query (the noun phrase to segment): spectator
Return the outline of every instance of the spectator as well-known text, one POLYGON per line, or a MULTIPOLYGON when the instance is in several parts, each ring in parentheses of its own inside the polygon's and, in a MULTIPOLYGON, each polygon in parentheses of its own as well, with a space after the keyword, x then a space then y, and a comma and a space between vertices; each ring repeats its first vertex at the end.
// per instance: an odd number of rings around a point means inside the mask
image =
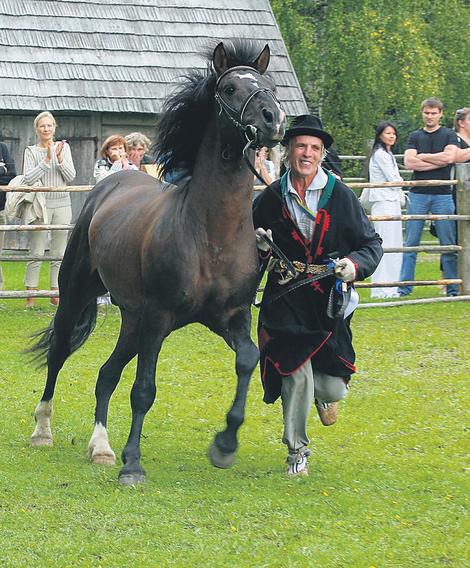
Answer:
POLYGON ((97 183, 109 175, 122 170, 138 170, 138 167, 131 162, 128 157, 128 146, 124 137, 120 135, 115 134, 108 137, 103 143, 99 153, 100 158, 95 163, 93 175, 97 183))
MULTIPOLYGON (((374 141, 369 160, 369 182, 378 182, 403 181, 398 169, 396 160, 392 152, 392 148, 397 139, 397 130, 394 124, 384 120, 376 128, 374 141)), ((383 188, 370 188, 369 195, 372 215, 401 215, 401 198, 403 194, 399 187, 385 187, 383 188)), ((402 257, 402 253, 387 253, 382 258, 371 278, 371 282, 390 282, 399 280, 402 257)), ((374 228, 381 237, 383 247, 403 247, 402 226, 401 221, 373 221, 374 228)), ((395 298, 399 296, 397 287, 371 288, 371 298, 395 298)))
POLYGON ((459 145, 459 149, 457 150, 456 163, 470 162, 470 107, 466 108, 463 108, 456 111, 454 121, 454 128, 457 134, 459 145))
MULTIPOLYGON (((256 150, 255 159, 255 169, 262 179, 264 179, 266 185, 270 185, 274 181, 275 177, 275 170, 274 163, 268 159, 267 149, 266 147, 262 147, 256 150)), ((254 177, 254 185, 260 185, 261 181, 256 177, 254 177)))
MULTIPOLYGON (((65 139, 55 143, 54 138, 57 125, 53 115, 46 111, 41 113, 34 119, 34 125, 39 143, 25 148, 23 170, 26 184, 31 186, 36 185, 55 187, 64 187, 75 178, 76 174, 69 146, 65 139)), ((45 192, 45 211, 42 219, 36 218, 31 224, 49 223, 54 224, 70 224, 72 214, 70 196, 68 192, 45 192)), ((46 248, 47 236, 47 231, 31 231, 29 255, 34 256, 43 256, 46 248)), ((62 256, 65 250, 67 241, 67 231, 54 229, 51 233, 51 241, 50 252, 51 256, 62 256)), ((26 290, 37 290, 41 261, 30 261, 27 265, 25 280, 26 290)), ((50 284, 51 290, 58 290, 58 276, 60 261, 50 261, 50 284)), ((30 308, 34 306, 34 298, 27 298, 26 305, 30 308)), ((56 306, 59 302, 59 298, 51 298, 51 304, 56 306)))
POLYGON ((253 217, 261 259, 266 263, 271 251, 263 236, 269 236, 301 273, 299 278, 322 274, 328 265, 334 266, 334 274, 291 291, 276 300, 285 291, 289 276, 285 262, 274 258, 268 264, 268 278, 262 301, 258 329, 261 354, 261 369, 265 402, 272 403, 280 396, 282 401, 284 428, 283 442, 288 446, 288 475, 306 475, 308 471, 309 441, 306 430, 309 413, 314 401, 322 423, 327 426, 336 423, 338 401, 347 395, 350 376, 355 370, 350 321, 358 296, 350 284, 356 279, 363 279, 374 271, 382 255, 381 242, 353 192, 336 177, 320 166, 333 140, 315 116, 303 115, 294 119, 284 138, 288 168, 285 175, 265 189, 254 202, 253 217), (329 258, 333 256, 340 258, 334 262, 329 258))
POLYGON ((125 139, 128 146, 128 156, 130 161, 140 170, 145 171, 144 165, 153 164, 154 160, 147 154, 151 143, 150 139, 141 132, 134 132, 126 135, 125 139))
MULTIPOLYGON (((405 166, 413 171, 412 180, 427 180, 432 179, 449 180, 451 175, 451 166, 455 161, 458 144, 457 135, 453 130, 440 126, 440 121, 443 115, 443 104, 439 99, 430 98, 423 101, 421 108, 424 127, 411 133, 409 137, 404 159, 405 166)), ((451 186, 443 184, 438 186, 419 186, 411 187, 408 196, 407 215, 441 214, 446 215, 455 213, 451 186)), ((435 224, 437 235, 441 245, 456 245, 456 233, 455 222, 451 220, 439 220, 435 224)), ((406 223, 406 236, 405 243, 406 247, 419 245, 425 221, 413 220, 406 223)), ((400 280, 409 281, 414 280, 417 252, 404 252, 400 280)), ((446 279, 457 279, 457 252, 449 252, 441 255, 443 272, 446 279)), ((446 288, 447 296, 458 296, 458 286, 450 283, 446 288)), ((399 296, 406 296, 412 292, 412 285, 399 286, 399 296)))
MULTIPOLYGON (((4 143, 0 142, 0 186, 6 186, 16 175, 16 170, 14 162, 9 152, 7 147, 4 143)), ((0 190, 0 225, 6 224, 5 207, 6 193, 0 190)), ((4 235, 4 231, 0 231, 0 255, 3 250, 4 235)), ((2 268, 0 264, 0 290, 2 290, 4 284, 2 268)))

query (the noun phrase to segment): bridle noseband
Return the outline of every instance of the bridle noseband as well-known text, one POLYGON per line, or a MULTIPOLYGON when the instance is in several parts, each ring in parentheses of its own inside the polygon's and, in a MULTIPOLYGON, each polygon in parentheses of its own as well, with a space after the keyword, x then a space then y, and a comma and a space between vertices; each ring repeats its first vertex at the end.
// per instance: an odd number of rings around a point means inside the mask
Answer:
POLYGON ((246 72, 255 73, 262 77, 254 68, 247 66, 236 66, 228 69, 218 77, 216 84, 214 97, 219 105, 219 115, 223 112, 229 119, 245 136, 247 140, 253 143, 253 147, 256 147, 257 129, 253 124, 243 124, 243 117, 251 101, 260 93, 268 93, 277 104, 280 104, 271 89, 265 88, 258 88, 249 94, 242 106, 240 111, 233 108, 223 97, 219 91, 219 87, 221 82, 229 73, 242 70, 246 72))
POLYGON ((223 112, 226 116, 246 138, 247 143, 243 150, 243 155, 248 167, 257 178, 264 184, 266 183, 254 168, 247 154, 249 148, 256 148, 258 145, 258 130, 254 124, 243 124, 243 117, 251 101, 260 93, 264 93, 269 94, 274 101, 279 105, 279 102, 273 91, 267 88, 257 88, 250 93, 244 102, 240 111, 233 108, 223 97, 219 91, 220 82, 230 73, 234 71, 238 71, 242 70, 246 72, 255 73, 262 77, 253 67, 245 66, 236 66, 228 69, 219 76, 216 83, 214 97, 219 106, 219 116, 223 112))

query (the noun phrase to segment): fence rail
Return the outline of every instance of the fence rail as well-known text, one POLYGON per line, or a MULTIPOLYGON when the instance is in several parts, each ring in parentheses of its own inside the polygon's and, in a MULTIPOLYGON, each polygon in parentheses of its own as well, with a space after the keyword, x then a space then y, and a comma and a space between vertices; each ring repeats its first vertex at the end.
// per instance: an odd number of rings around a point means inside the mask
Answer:
MULTIPOLYGON (((433 280, 386 282, 356 282, 355 287, 367 289, 378 287, 415 286, 439 286, 451 284, 462 285, 464 295, 450 298, 431 298, 416 300, 403 300, 399 301, 362 304, 358 307, 387 307, 412 304, 430 303, 440 301, 458 301, 470 299, 470 255, 465 253, 470 247, 470 214, 450 215, 368 215, 370 221, 376 221, 453 220, 458 221, 459 227, 466 227, 461 230, 460 245, 422 245, 411 247, 396 247, 383 249, 385 253, 408 252, 442 253, 447 252, 459 252, 462 263, 462 278, 433 280)), ((63 188, 50 187, 8 186, 0 186, 0 191, 13 192, 40 192, 49 193, 66 191, 71 192, 88 192, 94 187, 90 185, 82 185, 63 188)), ((453 179, 451 180, 399 181, 399 187, 407 187, 424 186, 429 187, 443 185, 456 185, 470 196, 470 180, 453 179)), ((45 290, 26 291, 0 291, 0 298, 51 298, 58 297, 58 292, 45 290)), ((73 228, 72 224, 56 225, 1 225, 1 231, 33 231, 56 230, 69 230, 73 228)), ((61 257, 46 256, 40 257, 28 255, 0 255, 0 261, 14 262, 27 261, 44 261, 61 260, 61 257)), ((389 182, 375 183, 361 181, 348 183, 349 188, 366 188, 397 187, 397 182, 389 182)), ((341 156, 342 159, 364 159, 366 156, 341 156)), ((464 211, 470 211, 470 199, 466 196, 464 211)), ((259 191, 266 186, 255 186, 254 190, 259 191)))

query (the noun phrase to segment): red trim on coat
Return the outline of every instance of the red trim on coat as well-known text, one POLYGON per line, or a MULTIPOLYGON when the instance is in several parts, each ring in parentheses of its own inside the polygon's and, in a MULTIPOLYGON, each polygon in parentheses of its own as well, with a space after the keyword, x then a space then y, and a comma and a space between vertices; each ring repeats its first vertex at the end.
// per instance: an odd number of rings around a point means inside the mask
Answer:
POLYGON ((315 253, 315 258, 323 254, 323 249, 322 245, 325 235, 329 230, 331 219, 331 217, 326 210, 322 208, 322 209, 318 210, 315 221, 316 225, 323 223, 318 243, 315 253))
POLYGON ((350 362, 338 355, 337 356, 345 365, 348 368, 354 372, 358 371, 357 370, 356 366, 350 362))
POLYGON ((261 376, 263 385, 265 383, 265 378, 267 363, 270 362, 274 368, 275 368, 279 375, 284 376, 290 376, 306 363, 306 361, 312 358, 325 344, 330 338, 333 332, 331 331, 319 346, 309 355, 308 355, 298 367, 288 372, 284 372, 279 369, 280 364, 269 357, 266 357, 262 375, 261 376))

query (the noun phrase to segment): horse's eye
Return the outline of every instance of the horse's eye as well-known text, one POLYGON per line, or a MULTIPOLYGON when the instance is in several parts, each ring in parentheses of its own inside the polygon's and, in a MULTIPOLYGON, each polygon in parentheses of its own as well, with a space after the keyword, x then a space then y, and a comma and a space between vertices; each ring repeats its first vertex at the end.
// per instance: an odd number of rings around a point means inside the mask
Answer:
POLYGON ((229 85, 225 87, 224 90, 225 93, 230 96, 235 92, 235 88, 231 85, 229 85))

